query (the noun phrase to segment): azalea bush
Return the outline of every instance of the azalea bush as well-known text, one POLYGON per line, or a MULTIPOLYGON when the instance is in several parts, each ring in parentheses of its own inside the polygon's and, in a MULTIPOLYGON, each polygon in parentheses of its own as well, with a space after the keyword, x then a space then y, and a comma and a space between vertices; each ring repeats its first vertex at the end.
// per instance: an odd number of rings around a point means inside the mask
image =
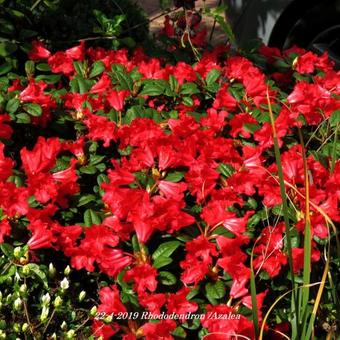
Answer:
POLYGON ((1 248, 0 269, 0 338, 93 339, 234 339, 237 335, 249 339, 304 339, 333 337, 336 331, 339 283, 339 245, 337 231, 340 172, 338 132, 340 107, 340 75, 325 55, 319 56, 295 47, 284 52, 262 46, 248 57, 223 46, 206 52, 193 65, 182 61, 169 65, 164 58, 149 58, 141 49, 112 51, 101 48, 85 48, 85 43, 52 54, 41 42, 35 41, 25 65, 26 76, 7 74, 0 79, 0 206, 1 210, 0 237, 1 248))

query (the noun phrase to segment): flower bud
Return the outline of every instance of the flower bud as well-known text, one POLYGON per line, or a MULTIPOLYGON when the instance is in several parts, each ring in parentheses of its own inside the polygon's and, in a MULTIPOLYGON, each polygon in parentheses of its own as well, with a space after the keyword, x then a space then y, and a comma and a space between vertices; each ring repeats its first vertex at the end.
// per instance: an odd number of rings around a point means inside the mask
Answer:
POLYGON ((47 320, 49 312, 49 307, 43 306, 42 311, 40 317, 40 321, 43 322, 47 320))
POLYGON ((90 311, 90 316, 94 316, 92 317, 96 316, 97 312, 97 307, 95 306, 93 306, 90 311))
POLYGON ((65 331, 67 328, 67 324, 64 320, 61 325, 61 329, 65 331))
POLYGON ((62 290, 67 290, 69 287, 69 282, 66 277, 60 282, 60 286, 62 290))
POLYGON ((22 248, 18 246, 19 247, 15 247, 13 253, 13 254, 15 258, 19 258, 21 257, 22 249, 22 248))
POLYGON ((7 336, 5 332, 1 330, 0 331, 0 338, 1 340, 5 340, 7 336))
POLYGON ((22 284, 19 289, 19 291, 21 294, 25 294, 27 291, 27 285, 26 284, 22 284))
POLYGON ((30 273, 30 269, 28 265, 24 265, 22 268, 22 271, 24 275, 28 275, 30 273))
POLYGON ((73 330, 69 330, 66 334, 66 339, 73 339, 75 335, 75 331, 73 330))
POLYGON ((50 302, 51 298, 49 294, 50 293, 47 293, 41 297, 41 302, 43 306, 48 306, 50 302))
POLYGON ((79 302, 82 302, 84 299, 86 295, 86 292, 85 291, 81 291, 78 297, 79 302))
POLYGON ((13 330, 15 333, 19 333, 21 330, 20 324, 16 323, 14 323, 13 326, 13 330))
POLYGON ((12 294, 8 294, 6 298, 6 303, 9 304, 11 302, 12 298, 12 294))
POLYGON ((68 276, 70 274, 71 270, 70 266, 68 264, 64 271, 64 275, 68 276))
POLYGON ((51 335, 51 339, 53 340, 57 340, 57 336, 55 332, 51 335))
POLYGON ((108 315, 103 319, 104 323, 111 323, 113 319, 113 315, 111 314, 109 315, 108 315))
POLYGON ((21 328, 22 332, 24 332, 24 333, 28 330, 29 326, 28 323, 24 323, 21 328))
POLYGON ((62 305, 63 301, 61 297, 59 296, 57 296, 54 301, 53 303, 55 307, 56 308, 60 307, 62 305))
POLYGON ((48 268, 49 272, 49 276, 52 278, 55 276, 56 272, 56 270, 52 263, 49 264, 49 270, 48 268))
POLYGON ((22 302, 21 298, 18 298, 14 301, 13 306, 14 310, 18 311, 19 310, 20 310, 22 306, 22 302))

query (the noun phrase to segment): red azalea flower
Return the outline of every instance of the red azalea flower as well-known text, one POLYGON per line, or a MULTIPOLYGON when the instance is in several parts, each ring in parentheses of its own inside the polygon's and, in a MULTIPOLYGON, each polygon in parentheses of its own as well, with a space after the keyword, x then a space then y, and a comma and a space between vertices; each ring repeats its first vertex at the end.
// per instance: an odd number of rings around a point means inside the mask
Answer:
POLYGON ((15 163, 14 162, 12 159, 4 156, 4 151, 5 145, 1 143, 0 144, 0 181, 5 181, 9 178, 8 177, 12 175, 12 169, 15 163))
POLYGON ((112 83, 111 79, 108 75, 107 73, 103 73, 100 79, 91 87, 90 92, 90 93, 97 94, 102 94, 106 92, 111 89, 112 85, 112 83))
POLYGON ((74 60, 80 61, 84 60, 85 56, 85 48, 84 50, 85 45, 84 41, 81 41, 79 45, 68 49, 65 52, 66 55, 74 60))
POLYGON ((100 337, 102 337, 103 340, 107 340, 111 339, 113 335, 117 333, 119 330, 119 328, 117 324, 109 324, 111 325, 106 324, 99 320, 94 319, 93 322, 92 327, 93 335, 99 338, 100 337))
POLYGON ((66 76, 71 76, 74 72, 73 59, 68 55, 64 52, 59 51, 53 55, 48 58, 48 63, 53 73, 62 73, 66 76))
POLYGON ((153 292, 157 289, 157 279, 156 281, 157 274, 157 270, 147 263, 143 263, 138 265, 133 268, 128 270, 125 274, 123 278, 124 282, 134 281, 135 285, 134 284, 134 289, 139 295, 143 295, 146 291, 153 292))
POLYGON ((125 101, 128 96, 130 95, 130 91, 126 90, 117 91, 113 90, 109 92, 107 96, 107 99, 110 104, 115 110, 119 112, 123 110, 125 101))
POLYGON ((34 40, 32 43, 32 47, 29 53, 28 54, 29 59, 34 60, 48 59, 50 57, 51 53, 46 49, 44 44, 40 41, 34 40))
POLYGON ((138 296, 138 299, 141 306, 142 306, 150 312, 154 314, 161 314, 161 307, 166 303, 167 299, 166 294, 161 293, 157 294, 149 294, 145 292, 138 296))
POLYGON ((171 332, 175 330, 176 326, 177 326, 175 321, 171 320, 160 320, 159 322, 155 323, 147 323, 142 326, 143 334, 144 335, 146 340, 160 340, 158 339, 167 340, 171 340, 175 338, 171 335, 171 332))
POLYGON ((28 245, 30 250, 40 249, 43 248, 48 248, 52 247, 53 235, 51 231, 48 227, 47 223, 45 223, 40 220, 36 220, 36 221, 31 222, 28 228, 31 230, 32 234, 31 238, 28 240, 27 245, 28 245))
POLYGON ((196 80, 197 78, 196 73, 192 67, 192 66, 187 64, 183 62, 178 62, 175 66, 173 70, 173 75, 181 86, 184 82, 184 81, 188 82, 192 82, 196 80))
POLYGON ((167 308, 167 312, 170 314, 174 313, 180 315, 184 315, 190 312, 192 313, 196 312, 198 308, 198 304, 196 302, 192 302, 188 301, 187 296, 190 292, 190 289, 187 287, 183 287, 175 293, 173 294, 169 294, 168 299, 167 308))
POLYGON ((53 168, 55 164, 57 155, 61 149, 61 144, 58 138, 50 138, 46 140, 42 137, 39 137, 37 142, 32 150, 29 152, 25 146, 20 152, 21 158, 25 172, 29 175, 34 175, 40 172, 46 172, 53 168))
POLYGON ((4 242, 4 239, 6 236, 10 236, 11 231, 11 227, 9 221, 6 219, 0 221, 0 244, 4 242))
MULTIPOLYGON (((304 248, 293 248, 292 251, 293 265, 293 269, 294 273, 298 273, 304 266, 304 248)), ((311 262, 318 262, 320 259, 320 251, 314 247, 313 246, 311 253, 311 262)))
POLYGON ((100 289, 99 294, 100 303, 98 307, 98 312, 104 312, 108 315, 112 314, 116 315, 121 312, 123 313, 127 311, 125 306, 124 305, 121 301, 119 291, 116 285, 112 285, 109 287, 105 287, 100 289))
POLYGON ((246 125, 249 124, 257 124, 257 121, 248 113, 241 113, 236 115, 229 121, 229 125, 231 126, 231 130, 230 135, 234 138, 235 138, 240 134, 245 138, 250 138, 251 134, 249 130, 247 129, 246 125))
POLYGON ((0 181, 0 206, 4 211, 5 214, 11 217, 19 216, 23 216, 27 214, 29 208, 28 204, 28 200, 29 194, 27 188, 23 187, 17 187, 13 182, 9 182, 1 183, 0 181))
POLYGON ((116 141, 117 137, 117 128, 116 124, 105 117, 96 115, 94 114, 88 113, 84 122, 89 129, 87 137, 96 141, 103 141, 103 147, 109 147, 111 141, 116 141))
POLYGON ((1 114, 0 117, 0 139, 10 139, 13 133, 13 131, 12 127, 8 124, 6 124, 12 120, 8 114, 1 114))
MULTIPOLYGON (((226 336, 237 338, 237 335, 242 335, 247 337, 250 339, 255 339, 254 328, 252 322, 242 315, 238 314, 232 307, 229 307, 225 304, 221 305, 217 305, 213 306, 209 305, 206 306, 207 311, 203 320, 200 321, 203 327, 207 328, 209 333, 216 333, 219 335, 223 334, 226 336)), ((210 337, 211 340, 215 337, 210 337)), ((229 339, 228 337, 224 339, 229 339)))
POLYGON ((217 180, 219 176, 218 172, 213 169, 205 163, 197 161, 192 163, 189 171, 185 174, 185 179, 188 184, 188 188, 192 195, 196 196, 199 204, 206 199, 213 190, 215 188, 217 180))
POLYGON ((220 88, 216 95, 216 97, 213 103, 213 108, 217 110, 220 109, 224 109, 228 111, 232 111, 235 110, 237 103, 236 99, 228 92, 228 86, 229 85, 225 84, 220 87, 220 88))

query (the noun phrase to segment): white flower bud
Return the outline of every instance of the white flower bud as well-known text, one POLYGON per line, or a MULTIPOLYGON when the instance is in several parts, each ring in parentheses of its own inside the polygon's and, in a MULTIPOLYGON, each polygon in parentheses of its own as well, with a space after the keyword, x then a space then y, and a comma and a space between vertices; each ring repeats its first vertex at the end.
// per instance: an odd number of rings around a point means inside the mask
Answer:
POLYGON ((49 264, 49 270, 48 268, 49 272, 49 276, 52 278, 55 276, 56 272, 56 270, 52 263, 49 264))
POLYGON ((54 301, 53 303, 55 307, 56 308, 60 307, 62 305, 63 301, 61 297, 59 296, 57 296, 54 301))
POLYGON ((86 295, 86 292, 85 291, 81 291, 78 297, 79 302, 83 301, 86 295))
POLYGON ((14 310, 18 311, 19 310, 20 310, 22 306, 22 302, 21 298, 18 298, 14 301, 13 306, 14 310))
POLYGON ((16 258, 20 258, 21 256, 22 248, 20 247, 15 247, 13 253, 13 254, 15 257, 16 258))
POLYGON ((42 311, 40 317, 40 321, 43 322, 47 320, 49 312, 49 307, 43 306, 42 311))
POLYGON ((45 306, 49 305, 51 298, 49 294, 50 293, 47 293, 41 297, 41 302, 43 306, 45 306))
POLYGON ((67 290, 69 287, 69 282, 66 277, 60 282, 60 288, 61 286, 62 290, 67 290))
POLYGON ((28 323, 24 323, 21 328, 22 332, 24 332, 24 333, 28 330, 29 326, 28 323))
POLYGON ((27 291, 27 285, 26 284, 22 284, 19 289, 19 291, 21 294, 25 294, 27 291))
POLYGON ((66 339, 73 339, 75 335, 75 331, 73 330, 69 330, 66 334, 66 339))
POLYGON ((90 311, 90 316, 96 316, 97 312, 97 307, 95 306, 93 306, 90 311))
POLYGON ((71 270, 70 266, 68 264, 64 271, 64 275, 68 276, 70 274, 71 270))

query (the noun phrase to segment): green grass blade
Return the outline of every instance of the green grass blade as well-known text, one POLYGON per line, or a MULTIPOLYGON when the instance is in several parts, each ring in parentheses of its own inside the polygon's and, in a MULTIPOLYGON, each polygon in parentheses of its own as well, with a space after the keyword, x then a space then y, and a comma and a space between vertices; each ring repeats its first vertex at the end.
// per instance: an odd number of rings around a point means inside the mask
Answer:
POLYGON ((292 248, 291 235, 290 230, 288 210, 287 197, 285 186, 281 157, 278 139, 275 126, 275 122, 271 104, 269 96, 269 91, 267 87, 267 96, 268 108, 272 130, 274 145, 274 149, 276 162, 278 170, 279 183, 283 209, 283 215, 285 226, 285 230, 287 242, 288 262, 289 262, 290 274, 293 290, 292 289, 295 307, 296 319, 296 329, 299 335, 299 307, 297 295, 295 288, 295 282, 293 269, 292 248))

